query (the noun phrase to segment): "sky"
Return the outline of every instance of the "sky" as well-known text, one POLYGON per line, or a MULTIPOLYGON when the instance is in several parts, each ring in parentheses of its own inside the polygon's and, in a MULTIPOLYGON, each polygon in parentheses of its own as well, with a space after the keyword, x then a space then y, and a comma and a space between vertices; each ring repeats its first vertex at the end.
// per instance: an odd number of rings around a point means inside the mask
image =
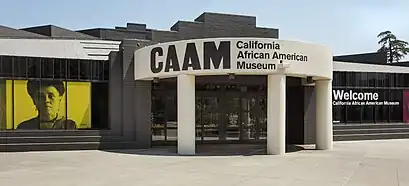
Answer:
POLYGON ((303 41, 315 43, 330 47, 335 55, 360 53, 376 51, 379 47, 377 35, 382 31, 390 30, 400 39, 409 41, 409 0, 269 0, 162 0, 85 0, 2 0, 2 11, 0 11, 0 25, 18 28, 50 24, 74 30, 90 28, 113 28, 117 26, 126 26, 127 22, 142 23, 147 24, 148 28, 154 29, 169 30, 172 25, 179 20, 192 21, 203 12, 213 12, 257 16, 257 26, 276 28, 280 29, 280 39, 303 41))

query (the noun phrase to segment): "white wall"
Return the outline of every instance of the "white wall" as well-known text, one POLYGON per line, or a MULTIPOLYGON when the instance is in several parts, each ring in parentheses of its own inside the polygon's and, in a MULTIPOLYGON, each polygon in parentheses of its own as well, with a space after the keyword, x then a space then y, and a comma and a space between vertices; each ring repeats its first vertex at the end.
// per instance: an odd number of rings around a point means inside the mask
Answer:
POLYGON ((110 58, 108 56, 111 51, 118 51, 119 49, 120 42, 114 41, 92 40, 71 40, 49 39, 0 39, 0 55, 24 56, 39 57, 63 58, 74 59, 84 59, 103 60, 107 60, 110 58))
POLYGON ((382 65, 366 64, 347 62, 342 62, 334 61, 333 67, 333 71, 340 71, 359 72, 374 72, 393 73, 409 73, 409 67, 394 66, 388 65, 382 65))

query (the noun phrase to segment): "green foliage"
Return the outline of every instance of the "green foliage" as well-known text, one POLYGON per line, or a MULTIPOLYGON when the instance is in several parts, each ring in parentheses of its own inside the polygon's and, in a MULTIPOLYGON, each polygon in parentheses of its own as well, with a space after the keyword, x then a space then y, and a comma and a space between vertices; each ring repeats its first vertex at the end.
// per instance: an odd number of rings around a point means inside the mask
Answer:
POLYGON ((398 62, 402 59, 407 55, 409 54, 409 46, 408 48, 409 43, 405 41, 397 39, 397 37, 390 31, 384 31, 380 33, 379 33, 377 37, 381 39, 377 43, 381 45, 381 48, 377 51, 384 52, 387 54, 388 63, 398 62))

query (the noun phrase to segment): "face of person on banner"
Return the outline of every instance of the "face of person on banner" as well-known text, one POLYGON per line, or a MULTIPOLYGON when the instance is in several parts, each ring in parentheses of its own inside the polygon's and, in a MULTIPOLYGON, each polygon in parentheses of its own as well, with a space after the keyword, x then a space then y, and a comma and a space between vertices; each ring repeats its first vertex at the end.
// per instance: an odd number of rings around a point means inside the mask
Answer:
POLYGON ((34 104, 38 112, 39 116, 42 121, 49 121, 57 119, 60 108, 61 102, 63 98, 64 91, 64 87, 62 82, 54 81, 50 81, 48 82, 42 82, 34 86, 29 88, 32 92, 29 94, 32 95, 32 96, 34 104))
POLYGON ((49 87, 41 87, 41 89, 37 92, 36 97, 38 99, 34 99, 34 104, 35 104, 38 111, 41 119, 47 121, 55 119, 58 115, 59 110, 62 97, 56 88, 52 86, 47 86, 49 87))

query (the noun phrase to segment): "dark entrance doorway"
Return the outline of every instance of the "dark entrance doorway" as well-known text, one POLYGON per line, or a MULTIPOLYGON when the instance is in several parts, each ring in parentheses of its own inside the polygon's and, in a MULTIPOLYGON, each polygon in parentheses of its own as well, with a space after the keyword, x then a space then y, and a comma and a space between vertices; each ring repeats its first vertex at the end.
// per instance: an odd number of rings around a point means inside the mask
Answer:
MULTIPOLYGON (((225 76, 196 77, 196 144, 213 143, 264 143, 267 137, 267 95, 266 76, 237 76, 233 81, 225 76)), ((173 144, 177 143, 177 105, 176 78, 162 80, 158 83, 154 83, 152 93, 152 139, 154 145, 173 144)), ((287 103, 286 110, 287 114, 286 125, 286 142, 292 144, 302 144, 304 141, 304 89, 301 85, 299 78, 295 78, 287 77, 287 103)))

